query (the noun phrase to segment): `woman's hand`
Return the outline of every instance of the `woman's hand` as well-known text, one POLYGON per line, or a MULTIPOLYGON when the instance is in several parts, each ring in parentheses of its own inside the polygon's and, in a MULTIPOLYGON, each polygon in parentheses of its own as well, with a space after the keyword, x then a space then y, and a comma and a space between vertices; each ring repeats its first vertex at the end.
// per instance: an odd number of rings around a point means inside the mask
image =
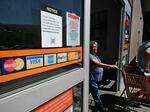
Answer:
POLYGON ((109 68, 115 69, 119 68, 115 65, 110 65, 109 68))

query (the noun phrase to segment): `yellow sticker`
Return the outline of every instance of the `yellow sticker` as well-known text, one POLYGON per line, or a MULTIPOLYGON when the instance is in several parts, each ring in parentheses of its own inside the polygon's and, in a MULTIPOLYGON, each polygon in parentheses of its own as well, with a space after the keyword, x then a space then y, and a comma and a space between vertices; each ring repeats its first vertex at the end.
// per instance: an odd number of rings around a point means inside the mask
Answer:
POLYGON ((15 58, 16 65, 15 70, 20 70, 24 67, 24 63, 25 64, 23 59, 19 58, 17 58, 16 60, 15 58))
POLYGON ((43 55, 38 55, 34 56, 27 56, 26 59, 27 65, 27 69, 35 68, 40 67, 44 66, 43 65, 43 55))

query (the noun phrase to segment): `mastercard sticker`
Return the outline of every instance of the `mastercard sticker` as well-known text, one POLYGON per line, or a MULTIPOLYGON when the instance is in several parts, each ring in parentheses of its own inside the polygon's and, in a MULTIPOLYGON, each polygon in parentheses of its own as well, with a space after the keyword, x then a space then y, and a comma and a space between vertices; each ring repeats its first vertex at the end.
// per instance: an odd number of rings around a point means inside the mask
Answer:
POLYGON ((14 57, 16 58, 12 57, 14 58, 3 58, 2 61, 2 74, 7 74, 19 71, 25 70, 25 57, 14 57))

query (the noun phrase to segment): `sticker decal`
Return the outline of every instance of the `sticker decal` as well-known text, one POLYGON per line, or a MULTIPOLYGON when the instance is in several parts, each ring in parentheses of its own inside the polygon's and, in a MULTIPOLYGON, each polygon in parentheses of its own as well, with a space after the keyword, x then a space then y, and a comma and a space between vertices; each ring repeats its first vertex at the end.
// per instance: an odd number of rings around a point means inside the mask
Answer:
POLYGON ((27 56, 26 59, 27 66, 26 64, 27 68, 28 69, 40 67, 44 66, 43 65, 43 55, 36 55, 34 56, 27 56))
POLYGON ((57 63, 56 62, 56 54, 47 54, 45 55, 44 56, 44 65, 49 65, 57 63))
POLYGON ((58 53, 57 56, 57 63, 66 62, 67 60, 67 53, 58 53))
POLYGON ((80 57, 79 56, 79 52, 75 51, 76 52, 69 52, 68 55, 68 59, 69 61, 79 59, 80 57))
POLYGON ((14 57, 10 58, 3 58, 2 61, 2 74, 6 74, 15 72, 23 70, 25 70, 25 57, 18 57, 12 58, 14 57))

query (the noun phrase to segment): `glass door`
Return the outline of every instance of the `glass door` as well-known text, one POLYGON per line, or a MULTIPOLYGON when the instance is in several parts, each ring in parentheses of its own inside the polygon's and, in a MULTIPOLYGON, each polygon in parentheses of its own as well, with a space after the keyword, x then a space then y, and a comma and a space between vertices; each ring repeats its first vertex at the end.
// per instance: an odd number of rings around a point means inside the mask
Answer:
MULTIPOLYGON (((119 47, 119 59, 117 63, 119 68, 120 68, 121 71, 122 69, 122 67, 127 64, 128 64, 129 60, 129 53, 130 43, 130 39, 131 31, 130 33, 131 21, 131 7, 129 3, 127 2, 126 1, 124 6, 122 6, 121 11, 122 15, 121 13, 121 19, 120 32, 119 47)), ((121 90, 121 89, 123 86, 123 80, 121 74, 123 73, 120 71, 118 71, 117 82, 117 90, 121 90)))

